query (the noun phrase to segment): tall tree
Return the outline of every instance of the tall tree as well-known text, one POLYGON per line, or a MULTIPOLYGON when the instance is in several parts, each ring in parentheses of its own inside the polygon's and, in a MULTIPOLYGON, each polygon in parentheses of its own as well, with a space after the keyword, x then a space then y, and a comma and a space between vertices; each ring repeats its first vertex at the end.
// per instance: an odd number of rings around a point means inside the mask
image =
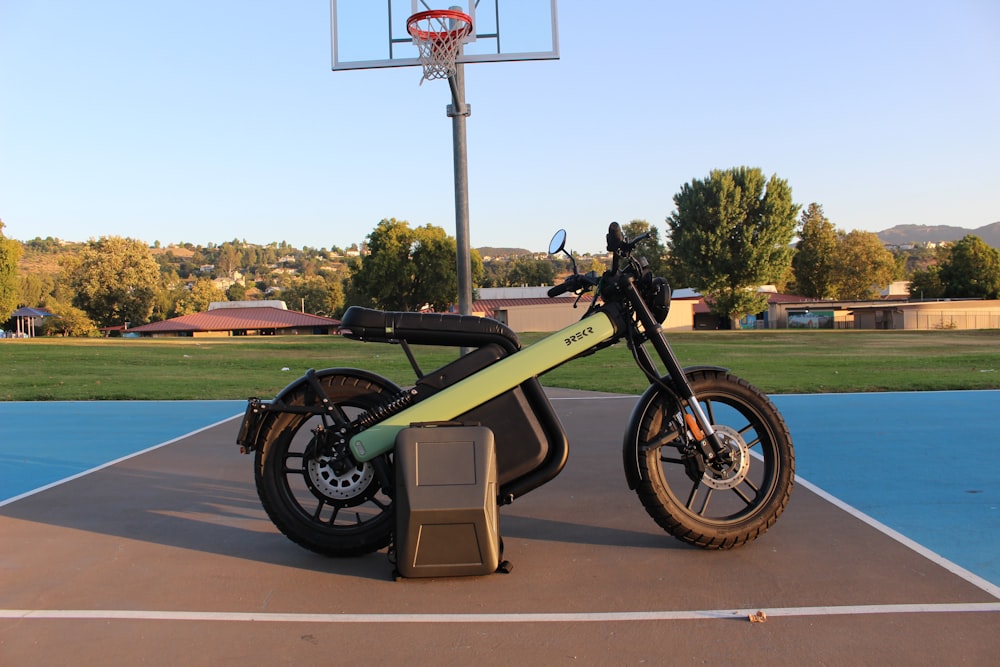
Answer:
POLYGON ((410 283, 413 270, 410 254, 413 241, 412 232, 407 222, 394 219, 382 219, 367 237, 369 253, 352 271, 351 284, 355 297, 365 299, 365 305, 389 309, 412 310, 410 283))
MULTIPOLYGON (((418 309, 427 304, 436 311, 445 311, 453 304, 457 302, 458 293, 457 272, 457 244, 455 239, 446 235, 444 229, 429 224, 413 230, 413 242, 410 256, 412 263, 412 302, 418 309)), ((480 261, 480 277, 482 273, 480 261)))
POLYGON ((835 298, 843 300, 859 300, 868 299, 878 296, 881 288, 891 283, 898 269, 893 256, 885 247, 875 233, 854 230, 848 233, 840 232, 837 251, 831 268, 835 290, 835 298))
POLYGON ((231 277, 236 269, 240 267, 241 258, 241 254, 236 242, 227 242, 220 245, 216 266, 221 276, 231 277))
POLYGON ((792 260, 796 289, 796 293, 802 296, 820 299, 833 299, 835 294, 832 271, 836 258, 838 243, 837 231, 834 226, 825 216, 821 205, 812 202, 802 214, 799 233, 800 239, 792 260))
POLYGON ((22 246, 18 241, 5 238, 3 232, 4 223, 0 219, 0 323, 7 321, 18 306, 19 284, 17 276, 18 262, 22 253, 22 246))
POLYGON ((70 282, 76 293, 73 304, 83 310, 99 327, 120 325, 127 321, 131 326, 145 323, 149 320, 159 283, 160 269, 146 245, 140 241, 116 236, 110 236, 89 241, 81 252, 70 273, 70 282))
POLYGON ((674 197, 675 212, 666 220, 671 234, 668 245, 672 258, 691 286, 711 298, 713 311, 732 320, 764 310, 767 305, 767 295, 757 293, 756 288, 780 280, 790 265, 792 252, 789 244, 794 234, 799 207, 792 202, 792 193, 788 183, 774 175, 768 181, 759 168, 738 167, 727 170, 713 170, 706 179, 685 184, 674 197))
MULTIPOLYGON (((407 222, 384 218, 367 237, 368 255, 351 267, 351 301, 386 309, 416 310, 428 304, 441 312, 457 301, 456 241, 440 228, 432 225, 411 229, 407 222)), ((482 262, 477 252, 472 251, 473 284, 478 284, 482 277, 482 262)))
POLYGON ((976 235, 967 235, 952 246, 949 250, 947 259, 940 265, 940 279, 944 287, 944 296, 954 298, 974 298, 995 299, 1000 298, 1000 251, 988 245, 976 235))

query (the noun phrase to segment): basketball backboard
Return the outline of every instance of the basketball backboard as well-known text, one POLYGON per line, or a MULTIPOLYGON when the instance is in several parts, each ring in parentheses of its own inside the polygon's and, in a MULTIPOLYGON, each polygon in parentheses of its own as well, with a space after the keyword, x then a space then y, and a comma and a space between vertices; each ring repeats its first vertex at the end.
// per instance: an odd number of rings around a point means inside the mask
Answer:
POLYGON ((407 19, 415 13, 430 10, 456 8, 472 17, 473 29, 457 61, 461 63, 553 59, 559 58, 556 0, 331 0, 332 70, 362 69, 420 65, 417 50, 407 30, 407 19))

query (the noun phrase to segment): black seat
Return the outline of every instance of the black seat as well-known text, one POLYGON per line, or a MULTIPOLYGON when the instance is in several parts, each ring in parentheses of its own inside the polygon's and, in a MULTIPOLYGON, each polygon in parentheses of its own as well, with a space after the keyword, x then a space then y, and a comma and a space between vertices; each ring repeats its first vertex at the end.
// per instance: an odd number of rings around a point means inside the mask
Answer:
POLYGON ((509 353, 520 350, 520 343, 516 334, 505 325, 493 319, 467 315, 436 313, 422 313, 399 311, 385 311, 353 306, 347 310, 342 319, 341 332, 346 337, 359 340, 382 342, 404 341, 414 344, 479 347, 491 343, 497 343, 509 353))

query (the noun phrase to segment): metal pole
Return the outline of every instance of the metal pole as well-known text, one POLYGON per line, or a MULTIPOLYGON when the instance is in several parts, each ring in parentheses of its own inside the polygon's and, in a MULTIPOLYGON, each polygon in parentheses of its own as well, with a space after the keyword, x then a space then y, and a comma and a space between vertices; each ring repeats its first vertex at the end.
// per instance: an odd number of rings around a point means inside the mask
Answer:
POLYGON ((465 102, 464 64, 458 62, 455 75, 449 77, 453 103, 447 107, 447 115, 452 118, 454 167, 455 209, 457 256, 458 299, 459 313, 465 315, 471 314, 472 296, 471 261, 471 250, 469 224, 468 162, 467 156, 466 119, 470 114, 470 108, 465 102))

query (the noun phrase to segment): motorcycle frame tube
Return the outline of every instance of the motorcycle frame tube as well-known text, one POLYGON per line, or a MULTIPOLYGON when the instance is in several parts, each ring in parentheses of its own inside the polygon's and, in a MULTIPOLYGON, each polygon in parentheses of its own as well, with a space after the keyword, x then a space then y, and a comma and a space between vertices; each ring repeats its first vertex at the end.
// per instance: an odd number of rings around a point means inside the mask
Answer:
POLYGON ((355 459, 362 462, 371 460, 393 449, 397 432, 413 423, 444 421, 450 420, 521 384, 527 380, 554 368, 616 336, 616 328, 611 318, 603 312, 598 312, 563 329, 501 360, 354 436, 350 439, 350 448, 355 459))

